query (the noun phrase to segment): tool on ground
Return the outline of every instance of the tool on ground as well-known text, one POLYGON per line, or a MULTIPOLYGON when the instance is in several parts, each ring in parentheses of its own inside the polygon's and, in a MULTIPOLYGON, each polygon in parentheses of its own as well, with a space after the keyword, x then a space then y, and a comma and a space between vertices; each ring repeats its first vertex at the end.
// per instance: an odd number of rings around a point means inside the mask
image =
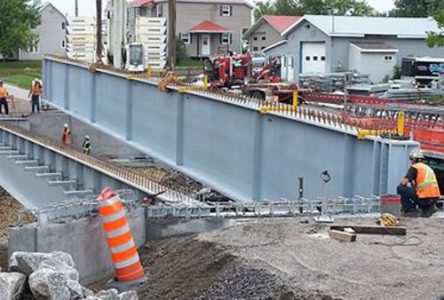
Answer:
POLYGON ((392 227, 397 225, 398 221, 396 217, 389 213, 383 213, 380 218, 380 222, 381 226, 388 227, 392 227))

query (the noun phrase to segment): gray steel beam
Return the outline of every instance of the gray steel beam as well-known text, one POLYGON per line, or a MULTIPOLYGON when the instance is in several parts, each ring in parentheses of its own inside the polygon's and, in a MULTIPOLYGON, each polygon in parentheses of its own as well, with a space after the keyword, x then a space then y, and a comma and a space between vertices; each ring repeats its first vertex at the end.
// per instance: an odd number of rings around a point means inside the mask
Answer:
POLYGON ((303 108, 296 112, 259 114, 258 103, 233 96, 217 95, 205 92, 191 92, 180 95, 173 87, 166 93, 158 91, 155 80, 128 80, 125 75, 106 70, 98 70, 93 74, 83 65, 47 57, 49 78, 46 87, 52 97, 43 100, 84 122, 91 122, 94 126, 150 155, 159 159, 194 178, 239 201, 262 200, 297 199, 296 181, 298 177, 304 177, 306 196, 314 199, 322 195, 322 184, 318 174, 327 169, 332 175, 331 196, 369 195, 376 193, 394 193, 400 172, 396 168, 402 169, 408 162, 408 151, 418 147, 418 143, 409 141, 399 142, 377 138, 369 138, 364 141, 357 141, 355 128, 323 118, 319 113, 313 114, 303 108), (76 85, 67 85, 66 82, 76 82, 76 85))

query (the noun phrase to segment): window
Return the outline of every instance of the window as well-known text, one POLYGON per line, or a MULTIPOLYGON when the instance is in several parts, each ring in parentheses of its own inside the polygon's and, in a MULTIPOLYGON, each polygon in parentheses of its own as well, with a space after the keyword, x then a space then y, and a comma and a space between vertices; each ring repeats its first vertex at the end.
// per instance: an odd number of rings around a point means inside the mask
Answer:
POLYGON ((62 48, 65 48, 65 40, 62 40, 61 45, 62 48))
POLYGON ((326 59, 326 57, 325 56, 321 56, 321 61, 325 61, 326 59))
POLYGON ((185 44, 190 44, 191 42, 191 34, 189 33, 180 33, 180 38, 183 42, 185 44))
POLYGON ((62 22, 61 25, 61 29, 64 30, 65 30, 65 22, 62 22))
POLYGON ((259 39, 256 37, 254 37, 254 40, 257 41, 259 39))
POLYGON ((263 35, 262 40, 265 41, 266 39, 265 35, 264 37, 263 35))
POLYGON ((158 4, 157 7, 157 17, 163 17, 163 4, 158 4))
POLYGON ((221 5, 220 8, 220 15, 223 16, 232 16, 232 7, 229 5, 221 5))
POLYGON ((253 51, 258 51, 259 50, 258 47, 253 47, 253 51))
POLYGON ((310 61, 310 56, 306 56, 305 59, 306 61, 310 61))
POLYGON ((232 40, 231 42, 231 33, 222 33, 221 38, 221 44, 227 45, 225 44, 231 44, 232 40))
POLYGON ((35 41, 32 41, 30 46, 29 49, 29 53, 39 53, 39 41, 37 40, 33 40, 35 41))
POLYGON ((318 56, 313 56, 313 61, 318 61, 318 56))

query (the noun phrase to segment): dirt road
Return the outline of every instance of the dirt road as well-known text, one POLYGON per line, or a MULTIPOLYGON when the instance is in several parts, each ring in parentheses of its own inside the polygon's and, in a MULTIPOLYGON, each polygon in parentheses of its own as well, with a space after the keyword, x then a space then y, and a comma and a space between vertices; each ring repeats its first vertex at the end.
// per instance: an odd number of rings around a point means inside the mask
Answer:
MULTIPOLYGON (((140 293, 141 299, 407 299, 439 299, 444 293, 444 251, 442 250, 444 237, 444 219, 410 219, 401 221, 408 229, 408 235, 404 237, 373 235, 359 235, 355 243, 342 243, 328 238, 327 227, 316 224, 309 219, 309 224, 301 223, 301 218, 292 219, 272 219, 242 220, 234 227, 193 236, 168 239, 146 247, 142 256, 151 278, 140 293)), ((377 219, 352 219, 335 222, 346 224, 373 224, 377 219)))

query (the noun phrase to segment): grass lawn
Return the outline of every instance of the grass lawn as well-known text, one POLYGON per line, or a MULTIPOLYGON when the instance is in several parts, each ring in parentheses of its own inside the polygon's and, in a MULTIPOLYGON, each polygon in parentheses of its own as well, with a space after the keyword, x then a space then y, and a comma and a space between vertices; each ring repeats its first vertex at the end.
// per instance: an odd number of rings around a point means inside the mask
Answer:
POLYGON ((188 59, 184 60, 182 60, 177 63, 176 68, 190 68, 203 69, 203 62, 198 60, 188 59))
POLYGON ((0 77, 3 81, 22 88, 29 89, 34 78, 41 78, 42 76, 41 61, 15 61, 11 62, 0 62, 0 77))

